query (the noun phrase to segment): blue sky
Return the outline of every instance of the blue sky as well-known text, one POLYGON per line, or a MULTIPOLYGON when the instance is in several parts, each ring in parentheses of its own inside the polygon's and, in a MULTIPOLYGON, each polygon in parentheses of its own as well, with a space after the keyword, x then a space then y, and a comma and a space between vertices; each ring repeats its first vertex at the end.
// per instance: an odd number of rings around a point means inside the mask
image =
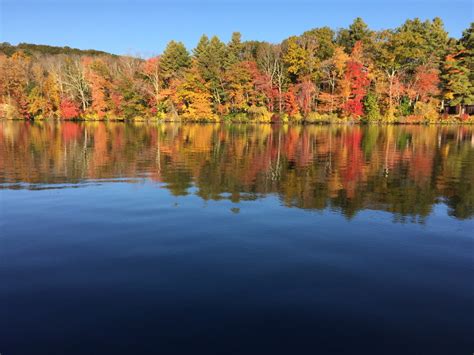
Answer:
POLYGON ((335 29, 348 26, 356 16, 360 16, 374 29, 396 27, 408 18, 431 19, 439 15, 452 36, 458 37, 474 18, 472 0, 378 0, 362 0, 358 1, 340 0, 311 1, 305 0, 284 1, 280 0, 206 0, 202 1, 182 0, 155 1, 147 0, 129 1, 95 0, 0 0, 0 40, 15 44, 22 42, 97 49, 119 54, 137 54, 148 56, 161 52, 169 40, 174 39, 184 42, 189 49, 193 48, 202 34, 217 35, 227 43, 233 31, 240 31, 244 39, 267 40, 276 43, 287 37, 315 27, 329 26, 335 29))

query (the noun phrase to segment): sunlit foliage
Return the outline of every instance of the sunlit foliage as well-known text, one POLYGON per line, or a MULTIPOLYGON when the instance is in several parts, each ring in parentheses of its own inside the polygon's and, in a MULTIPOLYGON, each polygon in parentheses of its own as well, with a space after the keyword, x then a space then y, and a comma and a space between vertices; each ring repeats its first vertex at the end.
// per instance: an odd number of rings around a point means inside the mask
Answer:
POLYGON ((167 119, 193 121, 233 120, 237 121, 378 122, 425 123, 432 122, 474 121, 469 115, 474 112, 474 74, 473 23, 459 39, 449 38, 441 19, 426 20, 410 19, 395 29, 372 31, 361 18, 356 18, 348 28, 335 31, 327 27, 315 28, 276 44, 254 41, 242 41, 241 33, 235 32, 227 44, 217 37, 202 36, 193 50, 189 51, 182 42, 171 41, 161 55, 146 59, 129 56, 117 56, 97 51, 81 51, 75 49, 23 44, 12 46, 6 43, 0 45, 0 116, 10 118, 39 119, 156 120, 167 119))

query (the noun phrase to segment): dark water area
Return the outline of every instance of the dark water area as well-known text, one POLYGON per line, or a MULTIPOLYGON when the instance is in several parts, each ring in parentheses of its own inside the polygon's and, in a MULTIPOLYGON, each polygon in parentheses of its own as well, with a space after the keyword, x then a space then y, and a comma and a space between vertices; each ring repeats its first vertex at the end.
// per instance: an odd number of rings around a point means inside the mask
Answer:
POLYGON ((86 123, 38 123, 2 121, 0 125, 0 351, 1 355, 38 354, 471 354, 474 350, 474 136, 472 126, 319 126, 86 123))

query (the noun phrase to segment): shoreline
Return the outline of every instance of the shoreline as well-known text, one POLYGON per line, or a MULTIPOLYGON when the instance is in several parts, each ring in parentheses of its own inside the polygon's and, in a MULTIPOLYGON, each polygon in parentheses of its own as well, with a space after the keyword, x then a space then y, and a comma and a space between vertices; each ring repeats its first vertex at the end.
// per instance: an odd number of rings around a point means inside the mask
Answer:
POLYGON ((81 123, 92 122, 132 123, 169 123, 192 124, 239 124, 262 125, 331 125, 350 126, 354 125, 363 126, 373 126, 404 125, 409 126, 413 125, 418 126, 434 126, 457 125, 474 125, 474 117, 466 121, 461 121, 454 117, 444 121, 432 122, 412 122, 394 121, 388 122, 380 121, 376 122, 364 121, 344 121, 342 118, 341 121, 307 121, 303 120, 297 121, 286 121, 277 120, 268 122, 256 121, 251 121, 227 120, 223 119, 217 120, 192 120, 170 119, 99 119, 95 118, 59 119, 54 118, 48 119, 31 119, 17 118, 9 119, 0 117, 0 121, 12 121, 35 122, 54 122, 58 123, 69 122, 81 123))

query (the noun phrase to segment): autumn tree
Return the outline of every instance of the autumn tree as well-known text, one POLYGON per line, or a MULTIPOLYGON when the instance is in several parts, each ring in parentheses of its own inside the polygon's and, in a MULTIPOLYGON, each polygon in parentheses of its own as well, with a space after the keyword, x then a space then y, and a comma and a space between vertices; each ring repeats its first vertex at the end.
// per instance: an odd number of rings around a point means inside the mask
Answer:
POLYGON ((308 53, 298 42, 297 37, 291 37, 287 40, 286 47, 286 51, 283 58, 285 64, 287 68, 288 73, 293 82, 296 82, 299 77, 304 75, 308 70, 307 64, 308 62, 308 53))
POLYGON ((380 88, 386 87, 383 91, 387 98, 387 111, 389 116, 394 114, 395 108, 403 97, 402 95, 397 95, 402 86, 409 87, 414 81, 413 76, 417 71, 416 67, 432 68, 431 76, 437 70, 446 50, 448 41, 447 34, 440 19, 436 18, 432 21, 427 21, 423 22, 418 19, 408 20, 394 31, 383 31, 378 34, 375 46, 374 57, 377 69, 380 73, 380 88))
POLYGON ((318 98, 321 103, 321 110, 326 111, 333 112, 341 103, 342 96, 348 96, 348 94, 343 93, 343 89, 341 84, 343 81, 347 63, 349 60, 349 56, 344 51, 343 47, 335 47, 332 57, 322 62, 321 67, 321 85, 322 91, 318 98))
POLYGON ((440 80, 439 75, 439 71, 436 69, 427 65, 421 65, 416 68, 414 73, 412 77, 412 81, 409 86, 408 90, 408 95, 412 101, 421 101, 425 102, 429 99, 437 96, 440 92, 439 88, 440 80))
POLYGON ((225 89, 227 93, 229 107, 230 113, 246 112, 251 104, 251 97, 255 95, 253 91, 254 88, 252 80, 252 76, 247 65, 241 62, 232 65, 226 73, 225 80, 225 89))
POLYGON ((118 109, 116 114, 124 115, 125 117, 138 118, 146 117, 148 114, 148 103, 146 99, 146 91, 141 75, 143 62, 137 58, 126 56, 120 58, 114 74, 115 80, 114 88, 115 100, 117 103, 118 109))
POLYGON ((250 107, 255 106, 264 106, 273 112, 273 101, 275 97, 275 93, 270 80, 267 75, 259 70, 257 64, 253 61, 244 61, 233 65, 226 73, 225 82, 225 87, 229 102, 231 112, 247 112, 250 107))
POLYGON ((465 105, 469 105, 474 104, 474 87, 473 83, 470 79, 471 74, 466 62, 466 49, 460 49, 458 52, 450 54, 446 57, 444 69, 445 91, 444 98, 447 99, 450 106, 459 106, 459 114, 463 114, 465 105))
POLYGON ((32 88, 28 96, 29 104, 29 108, 28 110, 32 117, 41 118, 53 118, 58 117, 60 105, 60 92, 56 81, 51 73, 49 73, 41 63, 35 63, 32 67, 32 88))
POLYGON ((335 32, 331 28, 327 27, 323 27, 317 28, 305 32, 300 36, 306 50, 310 52, 309 56, 313 59, 313 63, 316 64, 328 59, 332 56, 336 47, 335 38, 335 32))
POLYGON ((145 79, 145 88, 147 95, 149 98, 149 103, 152 108, 152 114, 156 113, 159 111, 163 112, 165 108, 162 104, 162 90, 164 89, 165 83, 162 74, 160 63, 160 57, 152 57, 144 62, 141 68, 141 73, 145 79))
POLYGON ((363 115, 363 100, 366 94, 368 85, 370 84, 367 73, 367 68, 360 62, 360 53, 362 49, 362 42, 357 42, 354 47, 350 59, 347 64, 344 80, 349 84, 350 92, 349 100, 345 104, 344 109, 350 116, 358 118, 363 115))
POLYGON ((31 60, 22 52, 16 52, 10 57, 2 57, 0 64, 1 64, 0 71, 2 80, 0 80, 0 92, 2 102, 7 106, 4 111, 8 111, 12 115, 18 115, 24 118, 29 118, 28 101, 28 95, 27 90, 29 82, 31 60))
POLYGON ((104 118, 107 116, 108 112, 113 110, 111 103, 110 97, 112 93, 112 78, 107 63, 101 58, 94 58, 86 57, 82 60, 85 67, 85 78, 89 84, 91 99, 91 104, 90 108, 93 114, 97 115, 100 118, 104 118))
POLYGON ((90 88, 86 80, 84 67, 81 58, 77 57, 65 57, 61 70, 62 74, 62 82, 64 86, 64 92, 66 97, 70 100, 79 102, 84 113, 91 104, 90 88))
POLYGON ((314 97, 317 91, 315 85, 309 77, 307 77, 302 79, 302 81, 296 85, 295 84, 295 89, 298 105, 302 114, 306 116, 313 110, 314 97))
POLYGON ((328 27, 314 28, 297 36, 292 36, 278 44, 259 41, 242 41, 240 32, 234 32, 229 42, 224 44, 218 37, 202 36, 191 56, 182 42, 170 41, 161 55, 147 59, 124 55, 114 55, 92 50, 84 51, 75 48, 24 44, 14 45, 6 43, 0 44, 0 111, 1 116, 31 118, 139 119, 175 117, 182 115, 188 119, 196 119, 239 116, 266 122, 279 116, 284 119, 332 120, 343 113, 354 118, 365 118, 369 121, 383 120, 392 122, 404 117, 421 121, 435 121, 446 106, 453 106, 467 120, 466 109, 470 112, 468 105, 474 104, 474 82, 473 23, 459 39, 450 38, 441 19, 423 20, 416 18, 407 20, 396 28, 372 32, 361 18, 356 18, 348 28, 335 31, 328 27))
POLYGON ((273 45, 265 42, 257 47, 257 62, 259 67, 268 79, 268 85, 275 88, 277 92, 277 97, 276 95, 278 111, 281 114, 283 110, 284 101, 283 96, 283 90, 286 83, 287 79, 283 62, 281 46, 279 45, 273 45))
POLYGON ((285 94, 285 113, 291 118, 295 119, 299 119, 300 117, 300 113, 295 92, 295 88, 291 85, 288 90, 285 94))
POLYGON ((172 84, 171 99, 177 109, 177 113, 186 120, 215 120, 217 116, 213 113, 212 106, 211 96, 208 92, 205 81, 201 76, 197 66, 193 65, 189 71, 187 71, 182 79, 176 79, 172 84))

